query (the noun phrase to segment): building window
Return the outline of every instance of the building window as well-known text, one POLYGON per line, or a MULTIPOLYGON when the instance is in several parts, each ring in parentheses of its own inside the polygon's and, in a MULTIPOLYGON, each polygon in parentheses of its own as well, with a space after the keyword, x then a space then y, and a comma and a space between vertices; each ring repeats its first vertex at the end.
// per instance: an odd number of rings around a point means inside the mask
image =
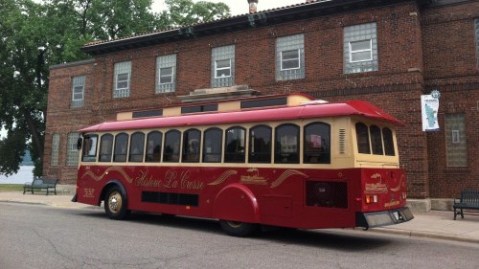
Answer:
POLYGON ((156 93, 161 93, 174 92, 176 88, 176 64, 177 66, 176 53, 171 55, 161 56, 157 58, 157 80, 156 93))
POLYGON ((72 82, 72 96, 71 107, 73 108, 78 107, 82 107, 84 104, 84 100, 85 80, 85 76, 80 76, 76 77, 73 77, 72 82))
POLYGON ((378 71, 378 52, 376 23, 368 23, 364 24, 346 27, 344 29, 344 74, 378 71))
POLYGON ((212 49, 212 70, 211 83, 212 87, 226 87, 234 85, 235 61, 235 48, 234 44, 229 46, 225 46, 212 49))
POLYGON ((129 62, 124 62, 116 63, 114 69, 114 83, 113 98, 118 98, 129 97, 130 95, 130 89, 131 67, 131 62, 127 61, 129 62))
POLYGON ((289 36, 278 38, 276 42, 276 81, 299 79, 303 79, 305 76, 304 37, 303 33, 298 35, 289 36))
POLYGON ((445 126, 446 148, 446 161, 448 167, 467 167, 467 147, 465 129, 465 118, 464 114, 449 114, 445 116, 445 126))
POLYGON ((51 160, 51 166, 58 166, 59 162, 59 153, 60 139, 60 135, 58 134, 53 134, 52 137, 52 141, 51 160))
POLYGON ((476 56, 477 66, 479 69, 479 19, 475 19, 474 21, 475 29, 475 34, 476 52, 476 56))
POLYGON ((67 166, 77 166, 78 164, 79 155, 77 147, 77 142, 79 137, 79 133, 70 133, 69 135, 68 133, 67 144, 67 157, 66 162, 67 166))

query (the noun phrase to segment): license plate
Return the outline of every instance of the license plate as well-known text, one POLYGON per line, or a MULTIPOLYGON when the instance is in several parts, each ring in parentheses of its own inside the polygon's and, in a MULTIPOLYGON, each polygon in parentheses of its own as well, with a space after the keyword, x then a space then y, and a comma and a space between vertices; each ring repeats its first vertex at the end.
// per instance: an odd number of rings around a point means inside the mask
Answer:
POLYGON ((399 220, 399 212, 395 211, 394 210, 393 215, 395 220, 399 220))

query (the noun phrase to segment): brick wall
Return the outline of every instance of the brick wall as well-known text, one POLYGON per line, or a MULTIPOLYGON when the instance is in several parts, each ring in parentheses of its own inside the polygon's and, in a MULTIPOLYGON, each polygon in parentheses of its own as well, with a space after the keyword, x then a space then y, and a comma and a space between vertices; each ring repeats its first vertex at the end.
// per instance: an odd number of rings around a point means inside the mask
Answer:
POLYGON ((66 184, 76 184, 76 167, 66 166, 67 139, 68 134, 93 123, 91 118, 92 114, 93 90, 93 78, 92 74, 94 66, 94 61, 84 61, 77 63, 57 66, 50 69, 50 77, 46 126, 44 158, 44 175, 51 177, 57 177, 61 179, 61 183, 66 184), (84 106, 79 108, 70 108, 72 97, 72 78, 75 76, 86 76, 84 106), (51 166, 52 138, 52 134, 60 134, 60 139, 58 166, 51 166))
POLYGON ((103 54, 95 57, 94 63, 51 69, 44 172, 50 175, 58 175, 64 182, 75 183, 74 169, 64 167, 67 133, 84 125, 114 119, 117 112, 163 107, 179 103, 177 96, 186 95, 195 89, 210 88, 211 64, 211 48, 234 44, 236 53, 235 85, 245 84, 263 94, 280 94, 292 92, 304 92, 319 98, 335 101, 351 99, 369 100, 406 123, 398 132, 401 165, 406 169, 408 178, 409 196, 417 198, 434 197, 452 197, 456 191, 475 182, 464 181, 464 177, 479 178, 479 165, 475 165, 475 143, 471 143, 470 167, 459 171, 443 169, 445 160, 444 133, 425 134, 421 130, 420 95, 438 86, 443 94, 441 101, 441 114, 446 113, 443 105, 452 102, 455 110, 460 109, 467 111, 468 137, 477 137, 475 127, 479 91, 475 94, 477 87, 472 17, 479 16, 478 4, 473 1, 463 4, 421 10, 412 2, 321 16, 316 18, 199 37, 136 49, 103 54), (379 71, 359 74, 343 74, 343 27, 370 22, 377 22, 379 71), (275 50, 276 38, 295 34, 304 34, 306 75, 305 79, 275 82, 275 50), (156 56, 177 53, 177 88, 175 93, 155 94, 155 74, 156 56), (112 99, 114 63, 128 60, 132 62, 132 78, 129 98, 112 99), (87 74, 86 105, 80 109, 70 109, 66 96, 71 96, 71 75, 87 74), (61 164, 58 168, 50 167, 51 134, 61 132, 61 164), (464 94, 473 95, 475 98, 464 98, 464 94), (462 95, 454 94, 458 88, 462 95), (454 181, 447 179, 454 174, 454 181))
POLYGON ((430 196, 444 198, 451 197, 457 197, 463 188, 479 188, 479 146, 477 142, 479 137, 478 125, 479 119, 479 74, 477 64, 477 57, 475 49, 474 19, 479 18, 479 1, 466 1, 466 2, 454 5, 441 6, 425 10, 421 19, 423 35, 425 91, 429 93, 432 89, 438 89, 441 93, 439 115, 441 131, 427 134, 427 141, 428 145, 430 196), (448 167, 446 161, 446 139, 444 131, 444 118, 446 114, 462 113, 465 115, 466 129, 467 159, 467 166, 458 168, 448 167))

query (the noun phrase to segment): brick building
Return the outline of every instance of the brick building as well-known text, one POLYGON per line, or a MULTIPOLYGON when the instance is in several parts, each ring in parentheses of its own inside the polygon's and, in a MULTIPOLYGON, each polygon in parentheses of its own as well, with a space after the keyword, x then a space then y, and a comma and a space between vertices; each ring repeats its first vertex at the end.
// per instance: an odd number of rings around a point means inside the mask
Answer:
MULTIPOLYGON (((250 13, 208 23, 161 32, 155 32, 117 40, 86 44, 83 49, 92 56, 91 60, 51 66, 44 162, 45 176, 59 177, 63 183, 75 184, 78 159, 76 150, 77 130, 82 127, 108 120, 115 120, 119 112, 134 111, 133 116, 161 114, 163 108, 193 101, 197 98, 239 98, 253 94, 267 95, 300 92, 331 101, 354 99, 369 100, 406 123, 398 132, 401 163, 408 176, 409 196, 415 198, 451 198, 467 187, 479 187, 479 52, 479 1, 449 0, 382 0, 306 1, 301 4, 260 12, 255 12, 255 0, 250 2, 250 13), (441 92, 439 115, 440 131, 424 133, 421 127, 420 96, 437 89, 441 92)), ((245 12, 249 8, 245 0, 245 12)))

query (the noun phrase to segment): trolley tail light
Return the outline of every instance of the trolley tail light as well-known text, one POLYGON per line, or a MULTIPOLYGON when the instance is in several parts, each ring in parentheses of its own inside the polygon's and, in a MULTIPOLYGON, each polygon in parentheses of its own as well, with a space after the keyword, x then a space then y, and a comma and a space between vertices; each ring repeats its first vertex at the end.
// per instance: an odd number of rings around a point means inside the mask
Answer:
POLYGON ((365 199, 366 204, 377 203, 378 201, 378 196, 376 195, 367 195, 366 194, 365 199))

